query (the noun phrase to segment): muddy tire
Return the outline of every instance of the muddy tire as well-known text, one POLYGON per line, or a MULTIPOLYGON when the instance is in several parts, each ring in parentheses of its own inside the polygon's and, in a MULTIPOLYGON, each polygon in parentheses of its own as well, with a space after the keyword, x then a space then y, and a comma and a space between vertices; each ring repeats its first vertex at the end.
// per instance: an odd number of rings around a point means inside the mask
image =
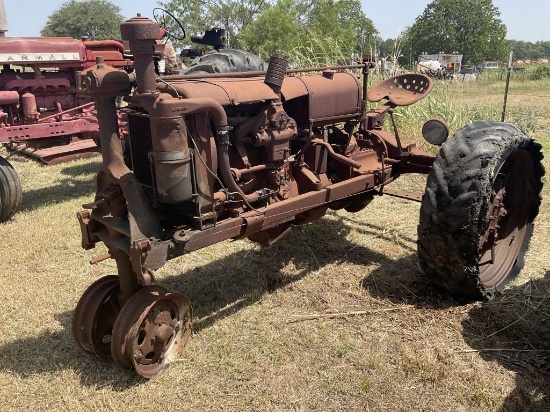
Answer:
POLYGON ((0 223, 7 221, 13 216, 20 207, 22 196, 22 190, 19 178, 14 168, 7 160, 0 156, 0 223))
POLYGON ((523 257, 531 236, 534 218, 538 214, 544 169, 541 162, 542 158, 541 147, 515 126, 496 122, 479 121, 462 128, 442 148, 438 154, 427 180, 426 190, 422 200, 418 230, 418 255, 422 268, 437 286, 455 296, 471 300, 489 299, 517 277, 523 265, 523 257))

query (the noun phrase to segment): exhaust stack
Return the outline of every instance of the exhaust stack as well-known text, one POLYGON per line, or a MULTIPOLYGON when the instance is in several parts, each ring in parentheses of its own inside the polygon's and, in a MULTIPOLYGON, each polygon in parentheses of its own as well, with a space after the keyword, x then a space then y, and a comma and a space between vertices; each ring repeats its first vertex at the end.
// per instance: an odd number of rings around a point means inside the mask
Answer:
POLYGON ((0 37, 5 37, 5 32, 9 31, 8 30, 7 20, 5 10, 4 4, 4 0, 0 0, 0 37))

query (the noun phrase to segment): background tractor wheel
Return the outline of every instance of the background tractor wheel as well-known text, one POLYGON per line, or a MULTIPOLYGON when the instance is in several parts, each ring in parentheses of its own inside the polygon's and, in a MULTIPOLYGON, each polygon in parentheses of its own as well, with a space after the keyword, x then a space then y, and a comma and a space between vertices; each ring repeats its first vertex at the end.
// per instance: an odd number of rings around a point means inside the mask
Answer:
POLYGON ((22 198, 22 190, 19 178, 15 170, 8 160, 7 160, 0 156, 0 223, 7 221, 16 213, 20 206, 22 198))
POLYGON ((263 71, 267 69, 267 64, 258 56, 248 52, 232 49, 222 49, 218 51, 213 50, 193 60, 191 64, 184 74, 217 73, 243 72, 250 71, 263 71))

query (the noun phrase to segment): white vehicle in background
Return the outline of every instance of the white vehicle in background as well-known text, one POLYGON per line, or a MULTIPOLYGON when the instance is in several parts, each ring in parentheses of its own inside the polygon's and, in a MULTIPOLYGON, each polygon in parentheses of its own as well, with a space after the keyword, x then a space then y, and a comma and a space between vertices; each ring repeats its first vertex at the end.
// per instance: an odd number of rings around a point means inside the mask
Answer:
POLYGON ((476 67, 478 71, 494 70, 498 70, 500 67, 499 68, 499 63, 496 61, 484 61, 486 62, 479 63, 476 67))
POLYGON ((460 73, 463 55, 454 53, 453 54, 439 53, 437 54, 423 54, 418 57, 417 72, 426 74, 432 77, 445 78, 451 78, 455 77, 460 73))

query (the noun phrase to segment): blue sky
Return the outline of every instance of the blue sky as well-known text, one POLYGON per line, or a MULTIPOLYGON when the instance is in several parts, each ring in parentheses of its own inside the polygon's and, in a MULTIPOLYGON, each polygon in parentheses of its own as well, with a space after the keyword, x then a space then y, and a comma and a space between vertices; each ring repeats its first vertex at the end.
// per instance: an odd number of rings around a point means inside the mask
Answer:
MULTIPOLYGON (((539 40, 550 41, 550 31, 548 19, 550 18, 550 0, 493 0, 493 4, 501 11, 501 18, 508 28, 507 38, 534 42, 539 40)), ((363 11, 373 21, 383 38, 394 38, 406 27, 412 24, 417 16, 421 14, 430 0, 392 0, 388 2, 377 0, 362 0, 363 11)), ((7 36, 39 36, 40 29, 44 26, 48 16, 62 4, 65 0, 4 0, 9 29, 7 36)), ((151 17, 153 8, 158 7, 158 2, 154 0, 110 0, 121 8, 123 16, 129 18, 135 16, 138 12, 147 17, 151 17)))

